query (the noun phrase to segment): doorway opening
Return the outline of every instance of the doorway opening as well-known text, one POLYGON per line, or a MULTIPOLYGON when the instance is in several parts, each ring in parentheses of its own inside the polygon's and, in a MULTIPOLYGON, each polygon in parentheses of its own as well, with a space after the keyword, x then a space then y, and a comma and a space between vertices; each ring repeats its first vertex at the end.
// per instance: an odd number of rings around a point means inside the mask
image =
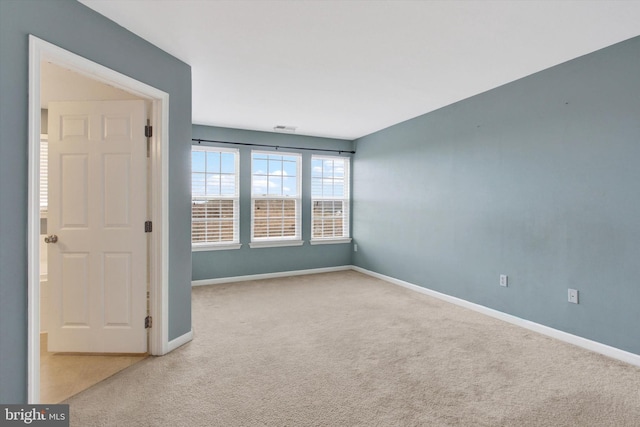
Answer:
MULTIPOLYGON (((41 196, 43 192, 41 160, 46 149, 47 113, 42 107, 52 98, 51 89, 65 90, 62 75, 75 76, 71 85, 66 88, 69 92, 76 90, 76 94, 67 93, 66 99, 77 99, 83 97, 121 99, 137 99, 146 104, 149 122, 153 127, 153 135, 148 139, 147 183, 147 216, 154 225, 147 242, 146 273, 148 284, 145 307, 154 322, 149 330, 146 351, 153 356, 168 353, 168 244, 167 201, 168 183, 168 94, 30 35, 29 52, 29 151, 28 284, 29 295, 28 318, 28 403, 37 403, 41 402, 40 385, 41 352, 47 358, 41 343, 41 332, 47 328, 46 315, 40 315, 48 309, 46 284, 48 269, 45 260, 46 247, 41 242, 45 236, 40 234, 47 231, 47 213, 41 196), (56 85, 47 84, 42 78, 57 74, 56 85), (106 91, 98 95, 88 94, 90 86, 106 91)), ((66 97, 58 93, 55 98, 66 97)), ((114 365, 122 365, 123 359, 114 365)))

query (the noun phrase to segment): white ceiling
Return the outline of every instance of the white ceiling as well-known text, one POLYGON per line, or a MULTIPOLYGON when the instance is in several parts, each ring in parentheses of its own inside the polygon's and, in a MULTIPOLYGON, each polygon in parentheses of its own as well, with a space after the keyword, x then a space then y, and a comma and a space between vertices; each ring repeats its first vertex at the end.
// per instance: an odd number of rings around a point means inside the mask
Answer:
POLYGON ((192 66, 193 90, 193 123, 200 124, 269 131, 277 125, 296 126, 298 134, 354 139, 574 58, 640 34, 640 0, 617 1, 488 1, 329 1, 93 0, 79 0, 85 4, 192 66))

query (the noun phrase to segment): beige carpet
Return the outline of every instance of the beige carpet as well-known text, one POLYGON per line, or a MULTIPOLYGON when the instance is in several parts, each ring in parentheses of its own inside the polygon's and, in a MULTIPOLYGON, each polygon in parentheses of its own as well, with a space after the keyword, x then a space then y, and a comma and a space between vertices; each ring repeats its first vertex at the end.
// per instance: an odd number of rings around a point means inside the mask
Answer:
POLYGON ((403 288, 351 271, 193 288, 194 341, 162 358, 148 358, 68 400, 72 426, 533 426, 640 426, 640 369, 403 288))

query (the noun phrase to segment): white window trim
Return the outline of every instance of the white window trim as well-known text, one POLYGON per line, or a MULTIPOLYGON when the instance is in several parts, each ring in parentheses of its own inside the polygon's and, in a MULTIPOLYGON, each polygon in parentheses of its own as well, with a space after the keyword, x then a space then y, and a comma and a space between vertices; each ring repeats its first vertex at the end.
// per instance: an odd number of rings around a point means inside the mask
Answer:
MULTIPOLYGON (((352 241, 351 234, 351 228, 350 224, 351 218, 351 196, 350 192, 351 180, 351 159, 347 157, 324 155, 312 155, 311 163, 314 159, 325 160, 329 160, 344 159, 346 167, 345 172, 345 196, 341 198, 332 197, 322 198, 315 198, 313 195, 313 187, 311 190, 311 233, 310 244, 312 245, 331 244, 340 244, 349 243, 352 241), (333 200, 340 200, 346 203, 347 217, 346 226, 347 236, 331 237, 313 237, 313 224, 314 220, 313 213, 313 205, 314 201, 327 200, 333 200)), ((311 171, 311 186, 313 186, 313 171, 311 171)))
POLYGON ((345 244, 353 242, 351 237, 347 238, 343 238, 341 237, 339 238, 315 238, 310 240, 310 244, 313 245, 334 244, 345 244))
POLYGON ((225 250, 236 250, 241 248, 243 244, 237 243, 192 243, 192 252, 212 251, 225 250))
POLYGON ((305 242, 302 240, 288 240, 281 239, 277 240, 256 241, 249 243, 249 248, 264 248, 281 247, 285 247, 302 246, 305 242))
MULTIPOLYGON (((235 154, 236 196, 223 196, 212 199, 227 199, 234 200, 234 205, 237 210, 234 231, 234 241, 230 242, 206 242, 192 243, 192 252, 227 250, 235 250, 240 249, 242 245, 240 242, 240 215, 239 211, 240 201, 240 196, 239 192, 240 180, 239 159, 240 153, 238 149, 233 148, 210 146, 194 146, 190 149, 193 153, 194 147, 198 151, 226 152, 235 154)), ((194 198, 192 193, 191 203, 193 203, 194 198)), ((193 227, 193 218, 191 218, 191 223, 193 227)), ((193 169, 191 171, 193 174, 193 169)))
POLYGON ((302 173, 302 155, 299 153, 290 152, 251 150, 251 172, 250 170, 251 179, 251 241, 248 247, 253 248, 284 247, 287 246, 301 246, 305 243, 302 239, 302 173), (253 170, 254 154, 288 156, 292 156, 297 158, 296 167, 296 184, 298 191, 298 196, 284 196, 254 195, 253 188, 254 171, 253 170), (255 212, 255 200, 294 200, 296 203, 296 209, 297 213, 296 218, 296 236, 290 237, 266 237, 254 238, 255 212))

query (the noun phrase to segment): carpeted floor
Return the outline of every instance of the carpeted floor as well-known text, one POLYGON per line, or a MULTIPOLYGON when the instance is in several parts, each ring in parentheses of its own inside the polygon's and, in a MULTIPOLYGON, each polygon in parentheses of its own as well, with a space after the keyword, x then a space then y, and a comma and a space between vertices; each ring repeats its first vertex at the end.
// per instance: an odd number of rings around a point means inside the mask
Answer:
POLYGON ((71 426, 502 426, 640 426, 640 369, 535 333, 353 271, 333 273, 193 288, 194 341, 161 358, 148 358, 66 401, 71 405, 71 426))

